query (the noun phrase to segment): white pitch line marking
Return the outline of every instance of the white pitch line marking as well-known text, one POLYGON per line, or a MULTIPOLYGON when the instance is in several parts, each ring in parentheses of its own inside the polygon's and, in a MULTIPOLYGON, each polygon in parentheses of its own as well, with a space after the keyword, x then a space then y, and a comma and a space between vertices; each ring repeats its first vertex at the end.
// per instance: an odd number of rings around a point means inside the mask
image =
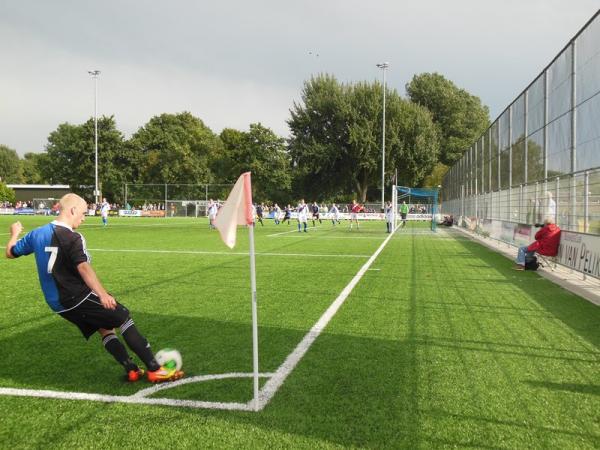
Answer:
MULTIPOLYGON (((137 392, 131 397, 140 398, 144 398, 154 394, 162 390, 171 389, 183 385, 193 383, 217 380, 236 378, 253 378, 254 373, 226 373, 224 374, 195 376, 181 379, 173 382, 157 384, 137 392)), ((265 378, 270 378, 274 373, 260 373, 258 377, 265 378)))
MULTIPOLYGON (((132 249, 106 249, 88 248, 87 251, 104 252, 142 253, 170 254, 213 255, 240 256, 248 256, 248 252, 230 252, 208 251, 164 250, 132 249)), ((257 252, 256 256, 277 256, 300 257, 338 257, 343 258, 347 257, 354 258, 367 258, 371 255, 357 254, 320 254, 298 253, 284 253, 262 252, 257 252)))
MULTIPOLYGON (((74 400, 81 400, 114 403, 145 404, 211 409, 253 411, 253 399, 245 404, 232 402, 214 402, 161 398, 148 398, 148 396, 160 391, 191 383, 234 378, 252 378, 254 373, 227 373, 223 374, 198 376, 183 379, 170 383, 163 383, 142 390, 130 396, 119 396, 78 392, 11 388, 0 388, 0 395, 74 400)), ((266 378, 271 377, 273 373, 261 373, 259 377, 266 378)))
POLYGON ((259 392, 259 400, 258 410, 262 410, 270 401, 287 378, 334 316, 363 276, 387 244, 392 237, 394 233, 391 233, 383 242, 342 291, 293 351, 280 366, 275 373, 267 382, 259 392))
MULTIPOLYGON (((266 235, 267 237, 271 237, 278 236, 286 234, 295 232, 299 232, 299 230, 295 229, 289 231, 277 233, 266 235)), ((319 228, 321 227, 308 227, 306 228, 311 229, 319 228)))
MULTIPOLYGON (((340 236, 322 235, 320 236, 313 236, 313 239, 320 239, 324 240, 335 239, 351 239, 353 240, 358 239, 381 240, 383 236, 355 236, 357 235, 349 236, 340 236)), ((306 235, 298 236, 291 235, 289 236, 275 236, 281 238, 290 238, 299 239, 306 238, 306 235)), ((385 234, 383 231, 381 235, 385 234)))
POLYGON ((102 228, 108 230, 111 228, 127 228, 150 227, 180 227, 193 225, 199 228, 205 227, 207 231, 209 230, 206 221, 201 222, 197 221, 195 222, 191 221, 185 222, 157 223, 148 224, 122 223, 110 223, 110 221, 108 226, 104 226, 103 224, 83 224, 79 227, 88 228, 102 228))
POLYGON ((185 400, 157 398, 141 398, 130 396, 117 396, 76 392, 45 390, 22 389, 8 388, 0 388, 0 395, 46 398, 70 400, 82 400, 112 403, 146 404, 196 408, 230 410, 253 411, 253 408, 241 403, 215 402, 185 400))

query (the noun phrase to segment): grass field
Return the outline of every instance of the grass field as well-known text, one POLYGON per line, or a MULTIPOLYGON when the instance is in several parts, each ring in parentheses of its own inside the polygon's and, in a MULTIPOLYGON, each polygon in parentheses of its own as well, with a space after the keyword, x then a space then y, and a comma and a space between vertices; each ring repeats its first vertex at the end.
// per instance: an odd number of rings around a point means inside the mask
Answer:
MULTIPOLYGON (((328 325, 262 411, 249 412, 0 395, 0 448, 192 447, 197 448, 421 448, 454 447, 499 448, 596 448, 600 447, 600 309, 535 274, 511 271, 511 261, 455 233, 428 233, 424 225, 412 224, 392 237, 328 325)), ((173 346, 181 351, 187 376, 252 372, 250 295, 246 232, 240 228, 237 247, 230 252, 203 219, 112 219, 106 229, 93 217, 81 227, 93 258, 92 263, 106 287, 129 308, 138 327, 156 349, 173 346)), ((256 227, 257 275, 259 312, 260 372, 274 373, 387 237, 382 223, 364 223, 359 231, 326 223, 305 233, 269 221, 256 227)), ((122 370, 104 351, 97 336, 86 342, 76 328, 52 314, 41 296, 32 256, 15 260, 1 259, 0 350, 4 364, 0 379, 0 388, 9 388, 129 396, 151 385, 145 382, 129 385, 122 381, 122 370)), ((251 378, 228 378, 183 385, 158 392, 151 397, 244 404, 252 399, 251 378)), ((41 217, 22 217, 26 231, 49 220, 41 217)), ((0 217, 0 240, 7 241, 10 217, 0 217)))

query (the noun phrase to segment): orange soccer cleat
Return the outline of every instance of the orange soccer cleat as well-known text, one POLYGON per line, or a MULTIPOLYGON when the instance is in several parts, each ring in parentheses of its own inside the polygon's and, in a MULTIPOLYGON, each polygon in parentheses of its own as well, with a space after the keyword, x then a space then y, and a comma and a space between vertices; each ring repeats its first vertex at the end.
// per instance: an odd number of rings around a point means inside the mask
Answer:
POLYGON ((177 370, 174 368, 168 368, 162 365, 159 370, 153 371, 147 371, 147 380, 153 383, 158 383, 178 380, 184 376, 184 372, 177 370))
POLYGON ((130 382, 134 382, 138 381, 142 378, 143 378, 145 374, 145 370, 140 368, 136 369, 138 370, 132 370, 128 371, 127 376, 127 380, 130 382))

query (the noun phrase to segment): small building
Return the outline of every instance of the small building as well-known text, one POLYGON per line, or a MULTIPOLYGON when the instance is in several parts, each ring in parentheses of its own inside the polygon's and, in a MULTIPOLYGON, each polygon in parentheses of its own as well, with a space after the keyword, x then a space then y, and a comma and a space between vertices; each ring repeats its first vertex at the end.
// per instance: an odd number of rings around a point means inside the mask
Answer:
POLYGON ((71 192, 70 186, 66 185, 48 185, 26 184, 7 184, 8 187, 14 190, 15 194, 15 201, 31 201, 36 198, 41 199, 52 198, 59 199, 64 195, 71 192))

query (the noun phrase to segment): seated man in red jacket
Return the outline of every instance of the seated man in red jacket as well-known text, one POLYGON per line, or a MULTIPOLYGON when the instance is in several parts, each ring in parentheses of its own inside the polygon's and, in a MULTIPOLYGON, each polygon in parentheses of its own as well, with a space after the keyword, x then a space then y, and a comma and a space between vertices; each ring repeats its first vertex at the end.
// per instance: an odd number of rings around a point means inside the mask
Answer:
POLYGON ((561 230, 554 222, 553 218, 547 217, 544 222, 544 226, 536 233, 534 242, 528 246, 520 246, 516 260, 517 264, 515 267, 516 270, 524 270, 526 258, 531 257, 536 253, 546 256, 552 257, 557 255, 560 241, 561 230))

